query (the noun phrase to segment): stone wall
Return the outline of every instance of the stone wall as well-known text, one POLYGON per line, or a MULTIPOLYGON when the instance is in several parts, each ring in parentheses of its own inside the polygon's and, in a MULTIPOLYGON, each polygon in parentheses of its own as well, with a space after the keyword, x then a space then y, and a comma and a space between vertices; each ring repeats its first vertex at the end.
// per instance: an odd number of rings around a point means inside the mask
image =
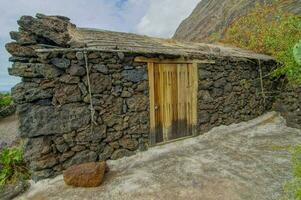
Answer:
POLYGON ((16 85, 12 90, 13 99, 17 106, 18 113, 20 117, 20 135, 28 140, 25 147, 25 157, 34 171, 37 178, 48 177, 60 172, 70 166, 79 163, 101 160, 114 159, 133 154, 138 149, 146 149, 149 135, 149 103, 147 73, 145 64, 133 63, 133 56, 129 56, 122 53, 100 53, 94 52, 88 53, 89 71, 93 106, 95 110, 94 121, 98 124, 91 127, 91 118, 90 99, 85 63, 82 59, 78 59, 75 52, 65 54, 55 53, 43 54, 39 57, 40 63, 15 63, 9 72, 15 71, 27 66, 36 66, 40 71, 30 75, 20 72, 16 74, 23 77, 22 82, 16 85), (43 74, 51 75, 45 77, 43 74))
POLYGON ((72 165, 87 162, 100 160, 115 159, 132 154, 139 149, 143 150, 147 148, 149 124, 149 117, 148 113, 149 107, 148 86, 146 64, 133 63, 134 55, 126 55, 122 53, 108 53, 88 52, 87 56, 93 107, 95 111, 92 127, 89 89, 84 56, 83 52, 77 52, 61 53, 57 52, 45 53, 36 53, 36 49, 58 48, 79 47, 79 44, 72 43, 68 30, 69 27, 75 27, 67 18, 59 16, 46 16, 39 14, 35 18, 30 16, 22 16, 18 22, 20 27, 18 32, 10 32, 11 38, 16 41, 6 44, 6 49, 13 56, 9 59, 13 64, 9 71, 10 75, 22 77, 22 82, 16 85, 12 90, 13 99, 16 105, 20 121, 20 134, 26 140, 25 149, 25 158, 33 172, 33 178, 38 179, 52 176, 58 174, 63 170, 72 165))
POLYGON ((301 129, 301 87, 295 87, 288 85, 290 84, 285 84, 283 88, 279 89, 279 94, 277 97, 277 99, 274 104, 273 107, 274 110, 280 112, 282 116, 286 119, 288 127, 289 126, 295 128, 301 129))
MULTIPOLYGON (((273 97, 263 96, 260 75, 260 69, 258 61, 243 60, 239 60, 231 58, 227 58, 220 60, 216 60, 216 64, 199 64, 199 77, 198 110, 199 132, 206 132, 212 128, 221 125, 227 125, 249 120, 259 116, 271 109, 274 99, 273 97)), ((263 92, 267 92, 276 91, 278 83, 274 83, 267 75, 275 65, 273 62, 261 63, 261 66, 263 80, 263 92)))

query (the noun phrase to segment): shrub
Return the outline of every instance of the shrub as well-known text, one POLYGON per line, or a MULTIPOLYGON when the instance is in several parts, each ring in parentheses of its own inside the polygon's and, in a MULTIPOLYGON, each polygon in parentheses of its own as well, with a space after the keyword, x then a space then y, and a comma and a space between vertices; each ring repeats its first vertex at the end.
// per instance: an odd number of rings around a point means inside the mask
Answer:
POLYGON ((9 183, 14 183, 20 180, 28 179, 29 178, 29 174, 28 169, 27 169, 23 159, 23 152, 21 149, 17 148, 4 148, 0 154, 0 186, 2 186, 9 183))
POLYGON ((290 82, 296 84, 301 84, 301 67, 295 60, 293 50, 295 45, 301 38, 301 16, 297 16, 289 13, 285 13, 281 8, 290 1, 284 0, 279 1, 279 0, 270 5, 265 5, 257 4, 255 8, 248 14, 235 20, 225 32, 225 36, 222 42, 254 51, 258 53, 263 53, 275 57, 279 62, 283 63, 283 67, 276 69, 273 74, 275 76, 286 75, 290 82))
POLYGON ((0 108, 6 106, 10 105, 12 103, 12 99, 9 93, 0 93, 0 108))

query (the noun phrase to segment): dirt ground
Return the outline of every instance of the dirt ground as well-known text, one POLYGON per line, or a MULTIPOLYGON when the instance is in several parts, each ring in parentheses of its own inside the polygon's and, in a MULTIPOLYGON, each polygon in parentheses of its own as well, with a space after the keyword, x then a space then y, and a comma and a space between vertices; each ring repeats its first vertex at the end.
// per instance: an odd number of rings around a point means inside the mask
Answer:
POLYGON ((1 144, 1 143, 5 143, 9 145, 13 143, 15 141, 18 134, 18 120, 17 115, 14 115, 7 117, 3 119, 0 119, 0 146, 1 144))
POLYGON ((259 118, 245 123, 216 128, 202 136, 155 147, 145 152, 141 152, 131 157, 108 162, 110 169, 102 186, 95 188, 75 188, 65 185, 61 176, 33 184, 28 192, 16 199, 43 200, 92 200, 96 199, 105 200, 128 200, 137 199, 150 200, 154 199, 175 200, 185 199, 196 200, 279 200, 284 183, 291 178, 289 145, 301 144, 301 130, 286 127, 285 122, 277 113, 269 113, 259 118))

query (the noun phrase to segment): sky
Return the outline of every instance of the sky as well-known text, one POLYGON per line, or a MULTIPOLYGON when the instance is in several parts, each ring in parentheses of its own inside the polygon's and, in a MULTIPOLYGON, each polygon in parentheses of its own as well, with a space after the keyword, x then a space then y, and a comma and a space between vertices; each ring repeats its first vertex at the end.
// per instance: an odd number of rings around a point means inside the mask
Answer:
POLYGON ((9 37, 9 32, 18 29, 17 20, 23 15, 29 15, 33 16, 37 13, 42 13, 48 15, 61 15, 69 17, 73 23, 80 27, 94 28, 135 33, 152 36, 167 38, 171 37, 182 20, 189 16, 192 11, 200 0, 0 0, 0 25, 1 29, 0 34, 0 91, 9 91, 16 83, 21 82, 19 78, 9 76, 6 69, 12 65, 8 61, 9 56, 4 47, 5 43, 11 41, 9 37))

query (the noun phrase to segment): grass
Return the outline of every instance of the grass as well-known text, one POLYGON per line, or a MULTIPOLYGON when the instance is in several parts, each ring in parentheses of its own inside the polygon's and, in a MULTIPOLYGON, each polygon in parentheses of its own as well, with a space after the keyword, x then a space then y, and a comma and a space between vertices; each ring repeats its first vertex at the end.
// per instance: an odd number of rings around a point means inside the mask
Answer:
POLYGON ((10 148, 6 148, 0 151, 0 187, 5 185, 8 184, 12 184, 16 183, 21 180, 27 180, 30 176, 30 174, 28 168, 27 168, 23 158, 23 151, 18 147, 14 147, 10 148))
POLYGON ((301 200, 301 146, 296 146, 291 149, 292 154, 292 160, 291 158, 293 172, 293 176, 292 180, 291 180, 285 184, 284 189, 284 197, 281 199, 286 200, 301 200))
POLYGON ((10 94, 8 93, 0 93, 0 108, 10 105, 12 102, 12 98, 10 94))

